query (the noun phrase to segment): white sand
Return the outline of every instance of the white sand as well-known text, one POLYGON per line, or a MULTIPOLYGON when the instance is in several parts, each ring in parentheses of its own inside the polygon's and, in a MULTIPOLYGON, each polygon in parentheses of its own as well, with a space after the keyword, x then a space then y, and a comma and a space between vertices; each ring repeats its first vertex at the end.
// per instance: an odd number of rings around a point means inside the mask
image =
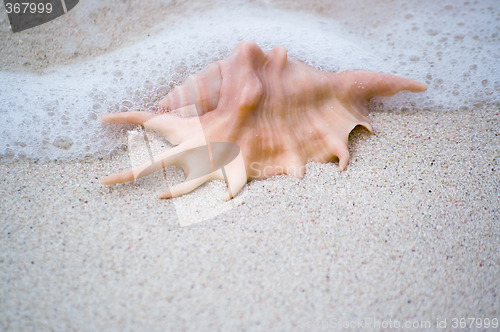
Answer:
MULTIPOLYGON (((499 192, 498 114, 491 110, 463 112, 431 113, 376 113, 372 115, 377 135, 357 129, 351 136, 352 160, 347 171, 338 173, 334 164, 309 164, 304 180, 285 177, 253 182, 246 187, 241 205, 209 221, 187 227, 179 227, 172 201, 158 200, 155 195, 163 189, 160 175, 108 189, 98 183, 97 178, 128 165, 127 153, 103 160, 88 159, 80 162, 41 164, 27 161, 0 164, 0 202, 1 210, 0 247, 0 330, 42 330, 207 330, 219 327, 226 330, 306 330, 310 327, 334 327, 338 322, 374 319, 377 323, 429 321, 466 317, 498 318, 499 298, 498 294, 499 192)), ((201 198, 212 193, 215 186, 206 186, 191 195, 201 198)))
MULTIPOLYGON (((350 139, 351 160, 346 172, 338 173, 335 164, 308 163, 305 179, 282 177, 252 182, 244 188, 234 208, 210 220, 187 227, 179 226, 174 200, 160 200, 155 196, 167 187, 163 174, 157 174, 134 183, 115 186, 109 189, 99 183, 98 178, 128 167, 130 161, 126 151, 105 159, 90 158, 80 161, 39 163, 27 160, 17 161, 0 160, 0 331, 93 331, 240 330, 285 331, 338 330, 338 325, 352 323, 350 330, 381 330, 405 324, 428 324, 437 331, 436 322, 446 320, 447 331, 452 329, 453 318, 500 318, 499 308, 500 172, 499 108, 485 107, 480 109, 377 112, 370 114, 376 135, 357 128, 350 139)), ((190 194, 192 201, 203 202, 209 196, 223 195, 222 183, 211 183, 190 194)), ((178 173, 166 172, 177 180, 178 173)))

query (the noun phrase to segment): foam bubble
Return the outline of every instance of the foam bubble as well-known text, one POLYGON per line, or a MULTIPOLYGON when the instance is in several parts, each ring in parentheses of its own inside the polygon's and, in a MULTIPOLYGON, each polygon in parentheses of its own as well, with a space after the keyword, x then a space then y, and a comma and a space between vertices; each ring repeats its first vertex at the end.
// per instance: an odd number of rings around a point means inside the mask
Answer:
POLYGON ((497 102, 500 83, 498 76, 498 16, 492 15, 494 1, 478 2, 429 2, 424 5, 405 4, 390 11, 383 10, 382 2, 342 13, 342 19, 332 13, 315 14, 274 9, 263 9, 257 5, 243 2, 237 7, 190 14, 177 23, 168 23, 154 35, 135 44, 86 61, 50 68, 40 74, 17 72, 0 72, 0 111, 2 118, 0 153, 5 156, 24 156, 45 159, 71 159, 91 155, 104 155, 124 144, 126 137, 122 126, 101 125, 97 116, 108 112, 153 109, 159 99, 188 76, 214 61, 226 57, 240 40, 253 40, 263 48, 271 48, 281 44, 289 50, 289 56, 295 57, 327 71, 362 69, 388 72, 427 82, 430 90, 423 94, 403 93, 393 98, 378 100, 384 108, 399 108, 403 107, 456 109, 476 104, 497 102), (364 21, 359 15, 368 15, 370 6, 382 8, 364 21))

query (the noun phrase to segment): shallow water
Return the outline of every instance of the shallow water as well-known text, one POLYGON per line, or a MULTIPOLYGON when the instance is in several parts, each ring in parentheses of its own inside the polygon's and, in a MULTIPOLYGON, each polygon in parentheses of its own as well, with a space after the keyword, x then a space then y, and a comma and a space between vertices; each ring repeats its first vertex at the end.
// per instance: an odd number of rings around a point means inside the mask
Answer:
MULTIPOLYGON (((291 55, 327 71, 362 69, 388 72, 423 81, 429 85, 428 92, 421 94, 402 93, 392 98, 379 99, 372 104, 374 108, 388 110, 428 110, 430 114, 448 110, 493 107, 498 109, 500 85, 499 69, 500 47, 499 39, 500 11, 495 1, 424 1, 403 3, 399 1, 358 1, 329 2, 249 1, 234 2, 218 1, 209 7, 179 6, 176 13, 154 22, 141 38, 125 38, 122 44, 112 41, 117 29, 95 31, 95 23, 88 19, 97 13, 112 9, 93 1, 81 2, 73 10, 76 14, 45 24, 60 24, 73 18, 89 36, 99 36, 79 44, 71 33, 62 33, 58 38, 67 41, 67 51, 84 55, 71 62, 60 55, 54 65, 45 65, 35 72, 15 70, 4 62, 0 73, 1 155, 14 158, 25 157, 45 159, 74 159, 89 155, 105 155, 126 142, 125 131, 117 127, 101 126, 97 117, 107 112, 154 108, 156 102, 174 86, 209 63, 225 57, 240 40, 254 40, 264 49, 284 45, 291 55), (96 49, 106 50, 97 55, 92 52, 96 49)), ((37 30, 22 32, 3 42, 3 49, 15 52, 17 43, 24 38, 30 43, 36 43, 50 49, 51 39, 37 30)), ((132 6, 128 10, 136 16, 147 20, 151 13, 132 6)))

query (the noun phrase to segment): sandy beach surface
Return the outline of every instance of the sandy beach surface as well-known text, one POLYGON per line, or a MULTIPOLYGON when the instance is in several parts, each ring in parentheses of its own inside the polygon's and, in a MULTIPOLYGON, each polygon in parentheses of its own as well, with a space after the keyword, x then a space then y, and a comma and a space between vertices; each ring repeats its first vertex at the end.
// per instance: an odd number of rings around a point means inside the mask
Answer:
MULTIPOLYGON (((339 174, 336 164, 308 163, 305 179, 281 176, 249 183, 234 201, 222 204, 223 182, 210 182, 184 198, 161 200, 156 197, 172 181, 180 181, 183 175, 174 168, 127 184, 105 187, 98 181, 101 177, 131 167, 128 149, 104 158, 90 157, 69 162, 0 159, 0 331, 239 331, 395 330, 402 329, 451 330, 465 318, 470 325, 500 319, 499 270, 500 216, 500 139, 498 106, 492 105, 478 108, 376 111, 370 114, 375 134, 357 128, 350 134, 350 162, 347 170, 339 174), (215 206, 211 199, 227 209, 214 217, 188 226, 179 225, 179 212, 196 215, 199 209, 209 210, 215 206)), ((42 69, 46 60, 15 59, 14 42, 6 52, 13 57, 3 63, 3 70, 42 69)), ((12 38, 31 38, 54 27, 49 25, 12 38)), ((55 51, 54 58, 63 63, 72 57, 55 51)), ((53 22, 60 25, 68 18, 63 17, 53 22)))
MULTIPOLYGON (((334 164, 309 163, 304 180, 285 177, 251 182, 245 189, 237 206, 211 220, 185 227, 179 225, 173 201, 157 199, 156 194, 165 188, 160 174, 109 189, 99 183, 98 178, 129 165, 127 152, 103 160, 89 159, 67 163, 1 162, 0 204, 2 208, 0 252, 0 322, 2 330, 210 330, 287 330, 334 329, 338 324, 373 320, 374 324, 430 322, 434 328, 437 320, 474 316, 486 318, 498 317, 499 300, 498 293, 499 194, 498 113, 490 110, 435 114, 406 112, 372 114, 377 135, 358 130, 351 135, 352 162, 347 171, 338 173, 334 164)), ((223 196, 222 182, 204 186, 192 194, 197 200, 212 194, 223 196)))

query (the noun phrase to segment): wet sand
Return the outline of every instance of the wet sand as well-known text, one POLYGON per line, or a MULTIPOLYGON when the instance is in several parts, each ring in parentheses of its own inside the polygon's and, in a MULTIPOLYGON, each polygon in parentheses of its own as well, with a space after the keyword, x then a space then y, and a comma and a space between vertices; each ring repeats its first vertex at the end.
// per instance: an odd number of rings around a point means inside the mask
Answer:
MULTIPOLYGON (((72 162, 37 162, 30 160, 0 160, 0 330, 16 331, 45 330, 117 330, 274 330, 285 331, 335 330, 346 325, 378 330, 405 324, 436 329, 446 318, 447 330, 452 328, 453 318, 499 318, 500 297, 497 290, 500 277, 498 253, 500 193, 499 109, 490 105, 479 109, 375 111, 370 115, 376 134, 357 128, 350 136, 351 159, 346 171, 338 173, 336 164, 308 163, 304 180, 283 176, 249 183, 235 200, 232 208, 210 220, 184 227, 180 226, 175 200, 159 200, 156 195, 167 187, 166 177, 179 181, 182 174, 173 170, 156 174, 133 183, 105 187, 98 182, 100 177, 130 167, 128 151, 121 151, 107 158, 90 157, 72 162)), ((223 197, 224 185, 213 181, 189 195, 191 200, 211 207, 207 197, 223 197)))

